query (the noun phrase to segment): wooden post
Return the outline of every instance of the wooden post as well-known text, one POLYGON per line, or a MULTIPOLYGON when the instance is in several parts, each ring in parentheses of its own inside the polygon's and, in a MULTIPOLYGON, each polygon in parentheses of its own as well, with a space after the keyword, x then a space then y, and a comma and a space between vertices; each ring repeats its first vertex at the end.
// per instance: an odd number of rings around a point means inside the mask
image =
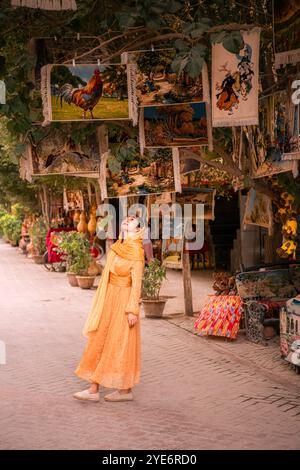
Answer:
MULTIPOLYGON (((184 294, 185 311, 185 315, 192 316, 193 316, 193 304, 192 293, 191 272, 190 259, 189 252, 185 252, 183 249, 183 271, 182 269, 183 274, 184 294)), ((185 244, 185 238, 184 240, 184 246, 185 244)))
POLYGON ((101 198, 102 202, 107 197, 106 182, 106 173, 107 157, 107 153, 109 149, 108 138, 108 133, 106 124, 102 124, 97 128, 97 132, 99 148, 100 168, 99 183, 101 194, 101 198))

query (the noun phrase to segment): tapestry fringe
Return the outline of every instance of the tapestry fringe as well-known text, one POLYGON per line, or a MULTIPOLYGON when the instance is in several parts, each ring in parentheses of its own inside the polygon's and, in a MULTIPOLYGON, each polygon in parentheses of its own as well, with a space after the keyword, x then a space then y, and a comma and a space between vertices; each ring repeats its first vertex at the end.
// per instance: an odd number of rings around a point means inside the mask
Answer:
POLYGON ((102 154, 101 153, 100 166, 100 178, 99 183, 100 187, 101 199, 102 201, 108 197, 107 194, 106 176, 107 168, 107 163, 110 152, 110 150, 107 151, 102 154))
POLYGON ((51 65, 46 65, 41 68, 41 93, 43 108, 43 112, 44 120, 41 126, 45 126, 50 124, 51 120, 51 104, 50 77, 51 65))
POLYGON ((299 171, 298 162, 299 161, 295 160, 293 162, 292 169, 292 173, 295 180, 299 175, 299 171))
POLYGON ((11 5, 14 7, 25 7, 52 11, 71 10, 75 11, 77 8, 76 0, 11 0, 11 5))
POLYGON ((225 127, 253 125, 259 125, 258 118, 255 117, 250 119, 248 118, 237 120, 234 117, 233 122, 229 122, 228 120, 214 120, 213 126, 216 127, 225 127))
POLYGON ((300 153, 299 151, 297 152, 289 153, 285 153, 283 156, 283 160, 285 161, 300 160, 300 153))
POLYGON ((139 140, 140 152, 143 157, 144 154, 145 146, 145 142, 144 123, 144 109, 145 108, 141 107, 139 109, 139 140))
POLYGON ((128 91, 128 98, 129 114, 129 118, 132 119, 133 125, 135 127, 138 123, 138 106, 136 88, 136 83, 137 65, 135 64, 127 64, 127 69, 128 91))
POLYGON ((294 49, 292 50, 286 51, 278 53, 275 54, 275 68, 278 69, 289 64, 291 64, 295 65, 300 62, 300 49, 294 49))
POLYGON ((32 182, 33 169, 32 156, 32 149, 31 144, 27 144, 25 150, 20 159, 19 171, 20 177, 23 180, 27 180, 28 182, 32 182))
POLYGON ((178 147, 173 147, 172 150, 173 165, 174 179, 175 187, 175 191, 181 193, 182 191, 181 185, 180 170, 180 164, 179 151, 178 147))

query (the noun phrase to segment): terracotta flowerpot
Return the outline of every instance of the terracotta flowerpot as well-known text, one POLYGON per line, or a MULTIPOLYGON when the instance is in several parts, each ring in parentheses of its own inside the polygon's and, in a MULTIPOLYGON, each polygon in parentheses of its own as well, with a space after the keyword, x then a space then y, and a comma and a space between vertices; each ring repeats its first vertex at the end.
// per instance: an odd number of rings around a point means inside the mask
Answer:
POLYGON ((78 283, 79 287, 83 289, 88 289, 92 288, 95 280, 95 276, 84 276, 78 275, 76 276, 78 283))
POLYGON ((76 276, 78 275, 74 274, 76 273, 70 272, 65 273, 67 274, 67 278, 69 283, 72 287, 78 287, 78 281, 76 276))
POLYGON ((34 254, 32 257, 33 261, 37 264, 43 264, 44 262, 43 255, 34 254))
POLYGON ((160 299, 154 300, 146 299, 142 299, 143 307, 144 307, 145 317, 150 318, 161 318, 163 314, 163 310, 164 310, 167 299, 161 298, 160 299))

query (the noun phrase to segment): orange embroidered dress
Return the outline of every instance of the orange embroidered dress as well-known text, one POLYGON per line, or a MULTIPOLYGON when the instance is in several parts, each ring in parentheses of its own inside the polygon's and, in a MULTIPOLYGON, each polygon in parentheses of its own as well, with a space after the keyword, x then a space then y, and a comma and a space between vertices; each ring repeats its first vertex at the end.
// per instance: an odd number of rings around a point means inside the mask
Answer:
POLYGON ((144 252, 142 246, 142 240, 139 234, 138 238, 128 238, 122 242, 118 240, 111 248, 93 303, 92 308, 84 328, 84 333, 88 338, 88 342, 78 367, 74 373, 81 378, 110 388, 125 389, 133 387, 140 379, 140 320, 131 328, 127 320, 127 314, 131 313, 138 316, 142 277, 144 266, 144 252))

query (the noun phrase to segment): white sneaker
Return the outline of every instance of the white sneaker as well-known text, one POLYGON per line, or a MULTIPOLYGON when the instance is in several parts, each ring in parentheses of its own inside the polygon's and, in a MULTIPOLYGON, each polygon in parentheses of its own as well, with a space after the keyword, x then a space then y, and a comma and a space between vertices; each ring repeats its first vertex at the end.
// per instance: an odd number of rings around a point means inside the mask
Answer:
POLYGON ((99 392, 94 393, 90 393, 88 389, 87 389, 80 392, 75 393, 73 396, 73 398, 80 400, 89 401, 99 402, 100 398, 100 396, 99 392))

